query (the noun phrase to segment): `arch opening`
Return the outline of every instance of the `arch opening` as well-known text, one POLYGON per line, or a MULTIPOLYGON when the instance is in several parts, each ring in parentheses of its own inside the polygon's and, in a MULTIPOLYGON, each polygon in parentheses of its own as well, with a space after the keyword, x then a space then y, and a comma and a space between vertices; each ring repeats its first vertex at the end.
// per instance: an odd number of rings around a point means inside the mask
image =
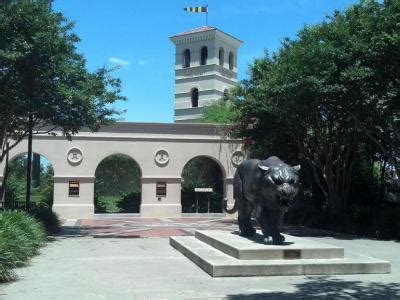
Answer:
POLYGON ((197 88, 193 88, 191 91, 191 103, 192 107, 198 107, 199 93, 198 89, 197 88))
POLYGON ((234 66, 234 55, 230 50, 229 55, 229 70, 233 70, 234 66))
POLYGON ((185 49, 183 53, 183 68, 186 68, 190 67, 190 63, 191 57, 190 51, 189 49, 185 49))
POLYGON ((198 156, 187 162, 183 169, 182 174, 181 195, 182 213, 222 213, 222 202, 224 195, 224 178, 223 171, 217 162, 210 158, 205 156, 198 156))
POLYGON ((221 47, 219 50, 219 64, 220 66, 224 66, 224 49, 221 47))
POLYGON ((140 213, 141 195, 141 171, 139 166, 133 158, 123 154, 113 154, 102 160, 97 167, 95 172, 94 199, 95 213, 140 213))
MULTIPOLYGON (((54 182, 53 178, 54 174, 54 170, 50 161, 44 156, 33 151, 32 156, 31 183, 31 195, 30 200, 31 204, 31 208, 40 207, 51 209, 54 198, 54 182)), ((27 153, 21 153, 14 157, 9 161, 5 176, 4 207, 11 209, 26 208, 27 179, 27 169, 28 157, 27 153)))
POLYGON ((205 46, 201 48, 200 65, 205 65, 207 64, 208 54, 208 48, 205 46))

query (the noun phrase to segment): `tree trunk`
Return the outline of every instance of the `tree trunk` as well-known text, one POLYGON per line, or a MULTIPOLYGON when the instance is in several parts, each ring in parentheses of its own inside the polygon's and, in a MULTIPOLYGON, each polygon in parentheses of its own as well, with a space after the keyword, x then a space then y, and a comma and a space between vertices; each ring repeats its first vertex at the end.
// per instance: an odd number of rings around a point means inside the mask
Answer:
POLYGON ((32 153, 33 157, 32 164, 32 182, 34 187, 38 187, 40 185, 41 175, 41 159, 40 154, 34 153, 32 153))
POLYGON ((28 145, 28 150, 27 167, 27 171, 26 175, 27 175, 26 195, 26 207, 27 211, 30 207, 31 195, 31 179, 32 159, 32 145, 33 117, 31 113, 29 116, 29 126, 28 145))
POLYGON ((4 202, 3 203, 3 207, 5 207, 5 192, 6 184, 9 172, 8 164, 9 162, 9 153, 8 151, 9 145, 7 142, 6 149, 7 149, 5 165, 4 175, 2 184, 0 187, 0 201, 4 202))

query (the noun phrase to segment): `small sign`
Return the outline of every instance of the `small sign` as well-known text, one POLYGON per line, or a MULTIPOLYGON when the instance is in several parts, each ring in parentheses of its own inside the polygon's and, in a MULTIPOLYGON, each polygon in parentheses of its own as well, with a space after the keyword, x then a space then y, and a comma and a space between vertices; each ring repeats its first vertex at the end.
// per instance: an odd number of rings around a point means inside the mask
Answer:
POLYGON ((80 185, 79 181, 69 181, 69 196, 79 196, 79 193, 80 185))
POLYGON ((195 188, 195 190, 194 188, 195 192, 213 192, 213 188, 195 188))
POLYGON ((283 253, 283 258, 286 259, 300 259, 301 257, 301 250, 297 250, 293 249, 294 250, 284 250, 283 253))
POLYGON ((157 182, 156 185, 156 196, 159 197, 166 197, 167 193, 167 186, 166 182, 157 182))

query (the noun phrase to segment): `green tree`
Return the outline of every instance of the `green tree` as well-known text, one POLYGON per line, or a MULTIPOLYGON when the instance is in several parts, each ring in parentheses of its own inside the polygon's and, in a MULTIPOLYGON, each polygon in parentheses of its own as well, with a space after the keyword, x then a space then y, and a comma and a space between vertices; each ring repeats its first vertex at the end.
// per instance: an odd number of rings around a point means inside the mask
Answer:
POLYGON ((138 165, 133 159, 128 156, 120 154, 115 154, 104 159, 97 168, 95 174, 95 211, 99 213, 108 212, 139 212, 141 188, 141 171, 138 165))
POLYGON ((133 191, 139 191, 141 186, 141 172, 139 166, 133 159, 128 156, 120 154, 115 154, 104 159, 97 168, 95 173, 96 181, 95 179, 96 192, 102 195, 106 195, 119 196, 123 193, 129 193, 133 191))
POLYGON ((391 137, 391 142, 382 140, 376 144, 393 150, 390 154, 382 149, 382 155, 398 157, 393 151, 398 130, 399 115, 400 75, 399 18, 400 8, 399 1, 362 1, 343 12, 337 12, 320 24, 303 27, 295 40, 285 39, 278 52, 255 61, 251 68, 251 78, 243 82, 236 92, 236 104, 240 112, 236 123, 237 131, 256 155, 277 154, 289 160, 299 159, 307 163, 324 197, 327 206, 334 212, 342 211, 347 205, 352 182, 355 157, 360 149, 359 145, 373 141, 372 132, 391 137))
POLYGON ((190 160, 185 166, 182 172, 182 189, 181 194, 182 208, 182 212, 188 213, 201 212, 222 212, 223 184, 223 175, 220 166, 213 160, 207 157, 197 157, 190 160), (213 192, 211 193, 203 193, 195 192, 195 188, 212 188, 213 192))
MULTIPOLYGON (((27 155, 21 155, 9 162, 7 184, 5 188, 5 200, 6 204, 16 201, 23 201, 26 196, 26 177, 27 159, 27 155)), ((41 179, 40 184, 32 190, 32 196, 37 204, 51 208, 53 201, 53 178, 54 172, 51 164, 42 163, 40 167, 41 179)))
POLYGON ((73 24, 68 22, 61 13, 49 11, 48 1, 12 0, 0 1, 0 163, 4 160, 9 150, 27 136, 30 128, 29 119, 31 119, 34 133, 50 132, 56 128, 68 137, 76 133, 84 126, 96 131, 102 125, 112 121, 117 112, 109 105, 125 98, 120 95, 120 80, 110 76, 110 69, 100 68, 94 72, 87 71, 84 57, 76 52, 76 44, 80 39, 72 32, 73 24))
POLYGON ((182 176, 183 180, 182 185, 182 189, 185 191, 192 191, 196 188, 212 188, 215 190, 220 190, 222 186, 222 174, 220 166, 211 159, 207 157, 197 157, 190 160, 185 166, 182 172, 182 176))
POLYGON ((201 118, 201 122, 209 123, 232 124, 236 118, 237 114, 235 107, 229 99, 221 99, 205 107, 201 118))
POLYGON ((347 115, 355 120, 357 124, 369 141, 374 144, 380 156, 380 160, 385 162, 400 171, 400 47, 400 2, 396 0, 387 0, 382 3, 375 1, 364 1, 348 10, 345 15, 339 16, 348 23, 348 42, 353 51, 352 57, 356 62, 357 68, 351 69, 347 74, 349 94, 358 95, 358 100, 362 109, 356 110, 347 109, 347 115))

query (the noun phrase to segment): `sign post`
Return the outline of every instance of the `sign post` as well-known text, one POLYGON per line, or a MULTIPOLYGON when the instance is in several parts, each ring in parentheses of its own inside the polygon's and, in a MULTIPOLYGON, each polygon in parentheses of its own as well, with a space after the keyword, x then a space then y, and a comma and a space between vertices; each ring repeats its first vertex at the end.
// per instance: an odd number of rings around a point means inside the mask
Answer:
MULTIPOLYGON (((213 188, 195 188, 194 190, 196 194, 196 213, 199 213, 199 193, 211 193, 213 192, 213 188)), ((210 210, 210 201, 211 200, 207 199, 208 200, 207 207, 207 211, 209 214, 210 210)))

